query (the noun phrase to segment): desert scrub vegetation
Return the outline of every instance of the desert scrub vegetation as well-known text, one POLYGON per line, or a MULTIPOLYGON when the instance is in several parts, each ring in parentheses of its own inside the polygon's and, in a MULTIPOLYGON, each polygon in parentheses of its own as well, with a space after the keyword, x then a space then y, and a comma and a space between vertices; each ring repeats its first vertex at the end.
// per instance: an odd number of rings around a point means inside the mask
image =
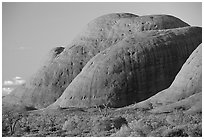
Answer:
POLYGON ((4 111, 2 114, 2 136, 27 136, 31 135, 40 134, 44 135, 46 133, 53 132, 57 131, 61 129, 60 124, 58 124, 63 118, 55 116, 57 115, 41 114, 37 114, 30 112, 23 112, 25 113, 20 112, 8 111, 4 111))
POLYGON ((2 136, 9 136, 40 137, 54 137, 58 136, 63 137, 88 137, 93 136, 97 137, 104 136, 119 136, 121 137, 125 136, 142 137, 154 137, 189 136, 193 137, 202 136, 202 113, 186 114, 181 111, 175 111, 171 113, 151 113, 147 111, 143 110, 126 109, 120 110, 109 108, 107 110, 103 107, 99 112, 99 108, 85 109, 79 109, 71 108, 69 109, 63 109, 51 110, 41 111, 43 110, 36 111, 32 111, 24 113, 20 112, 19 113, 15 112, 3 113, 2 120, 2 136))
POLYGON ((110 136, 124 136, 145 137, 163 137, 161 136, 170 137, 198 137, 202 136, 202 115, 197 113, 192 115, 186 114, 181 111, 173 111, 175 112, 165 114, 165 113, 160 114, 150 113, 142 118, 138 120, 134 120, 130 122, 129 122, 127 126, 123 126, 120 130, 110 136))
POLYGON ((29 127, 27 126, 22 126, 25 124, 22 124, 22 120, 26 118, 27 114, 26 112, 22 112, 10 111, 2 111, 2 136, 11 136, 15 134, 17 130, 16 131, 17 127, 17 126, 24 127, 23 130, 29 130, 29 127))

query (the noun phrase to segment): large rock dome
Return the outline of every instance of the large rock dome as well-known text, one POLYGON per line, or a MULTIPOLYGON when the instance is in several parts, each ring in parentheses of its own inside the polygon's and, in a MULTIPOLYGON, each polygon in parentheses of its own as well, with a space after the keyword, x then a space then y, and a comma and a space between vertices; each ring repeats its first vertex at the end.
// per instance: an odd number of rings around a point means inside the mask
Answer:
MULTIPOLYGON (((154 52, 156 50, 151 46, 160 47, 160 42, 167 46, 170 44, 165 44, 165 39, 177 37, 178 41, 171 40, 171 45, 182 46, 182 60, 174 61, 176 63, 176 67, 169 76, 168 79, 162 86, 159 90, 169 86, 169 82, 171 82, 187 57, 188 57, 195 46, 201 43, 201 29, 199 28, 192 27, 181 29, 190 25, 177 18, 169 15, 155 15, 139 16, 128 13, 114 13, 112 14, 104 15, 93 20, 85 26, 81 33, 78 34, 73 41, 69 43, 66 47, 57 47, 52 49, 48 56, 47 61, 36 73, 31 76, 30 80, 27 81, 25 85, 19 87, 3 99, 3 103, 7 103, 14 104, 12 100, 15 99, 15 105, 17 100, 19 105, 22 104, 26 106, 31 106, 37 108, 44 108, 55 102, 62 94, 65 90, 66 95, 71 82, 75 82, 82 77, 77 77, 79 73, 89 68, 83 69, 86 64, 86 68, 90 63, 98 58, 103 62, 108 62, 107 58, 101 55, 104 53, 108 53, 108 55, 115 55, 115 53, 122 53, 123 49, 132 49, 136 55, 138 50, 142 54, 146 54, 146 50, 136 42, 136 44, 130 45, 127 41, 131 43, 138 40, 144 43, 146 39, 150 41, 144 45, 146 49, 148 44, 154 52), (180 30, 186 30, 182 33, 186 35, 179 34, 180 30), (193 34, 192 37, 188 38, 188 33, 193 34), (177 31, 167 30, 177 28, 177 31), (133 50, 133 46, 140 47, 133 50), (170 37, 164 35, 168 33, 170 37), (157 36, 158 40, 153 36, 153 35, 157 36), (157 41, 155 45, 153 41, 157 41), (157 31, 150 31, 152 30, 159 30, 157 31), (186 37, 187 40, 183 41, 186 37), (195 32, 192 30, 198 30, 195 32), (162 36, 166 36, 163 39, 162 36), (76 79, 76 81, 72 81, 76 79)), ((174 50, 168 49, 167 55, 158 54, 159 57, 170 57, 174 50)), ((118 69, 122 70, 126 69, 124 65, 121 65, 118 69)), ((79 95, 80 98, 85 95, 77 93, 74 95, 79 95)), ((111 60, 114 61, 114 56, 110 56, 111 60)), ((126 83, 123 89, 128 88, 126 83)), ((137 101, 145 99, 143 96, 142 99, 135 100, 137 101)), ((128 50, 123 50, 126 54, 128 50)), ((86 84, 90 84, 88 79, 86 84)), ((121 106, 126 104, 124 101, 121 106)), ((152 56, 148 54, 147 57, 152 56)), ((152 92, 158 91, 157 89, 152 92)), ((164 76, 168 76, 165 73, 164 76)), ((103 78, 99 79, 103 81, 103 78)), ((150 90, 150 94, 153 94, 150 90)), ((93 67, 91 69, 95 70, 93 67)), ((115 72, 114 68, 113 72, 115 72)))
POLYGON ((108 105, 111 107, 121 107, 144 100, 164 89, 170 86, 176 75, 186 60, 197 46, 201 43, 201 28, 197 27, 182 27, 184 28, 169 29, 157 31, 139 32, 129 36, 118 43, 103 51, 98 54, 91 59, 77 76, 66 89, 60 98, 53 104, 63 108, 70 107, 89 107, 97 105, 108 105))

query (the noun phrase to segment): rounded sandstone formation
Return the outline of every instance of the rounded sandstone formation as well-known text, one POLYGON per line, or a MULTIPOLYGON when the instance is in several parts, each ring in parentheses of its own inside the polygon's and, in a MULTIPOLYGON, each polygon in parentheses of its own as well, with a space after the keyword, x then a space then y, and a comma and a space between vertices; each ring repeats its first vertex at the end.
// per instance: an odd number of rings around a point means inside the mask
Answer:
POLYGON ((134 18, 123 18, 119 20, 118 20, 117 24, 114 25, 112 30, 110 31, 109 36, 107 40, 103 45, 108 46, 106 45, 111 45, 115 44, 125 38, 137 32, 152 30, 170 29, 175 28, 190 26, 188 24, 177 18, 169 15, 145 15, 147 16, 142 16, 134 18))
POLYGON ((67 88, 59 99, 52 105, 49 107, 58 106, 62 108, 71 107, 89 107, 97 105, 107 105, 111 107, 120 107, 144 100, 164 89, 170 86, 176 75, 186 60, 196 47, 201 43, 202 39, 201 35, 202 33, 201 28, 197 27, 185 27, 181 28, 155 31, 138 32, 124 39, 115 45, 114 45, 99 53, 90 60, 76 78, 71 83, 67 88))
POLYGON ((169 112, 178 109, 186 111, 187 113, 196 112, 202 112, 202 45, 200 44, 194 51, 187 60, 173 82, 169 88, 162 91, 147 100, 136 105, 136 107, 140 107, 149 109, 153 109, 152 112, 169 112))
POLYGON ((61 47, 53 48, 48 55, 48 58, 45 63, 29 80, 24 87, 20 87, 12 92, 7 98, 12 102, 12 98, 16 99, 17 97, 20 102, 22 102, 27 105, 32 105, 37 108, 42 108, 47 106, 51 104, 56 101, 72 80, 82 69, 86 62, 96 54, 99 50, 94 50, 100 45, 95 43, 96 39, 101 40, 101 44, 108 36, 107 35, 116 21, 122 18, 134 18, 138 16, 127 13, 114 13, 112 14, 104 15, 95 19, 88 24, 84 29, 65 49, 61 47))
POLYGON ((177 28, 186 26, 190 26, 188 24, 175 17, 167 15, 152 15, 139 17, 136 15, 128 13, 114 13, 99 17, 90 22, 84 29, 69 45, 64 48, 60 48, 54 49, 47 63, 44 64, 30 79, 26 84, 25 87, 21 88, 20 90, 23 95, 19 96, 19 89, 15 90, 11 95, 12 96, 17 97, 26 104, 31 104, 37 108, 42 108, 47 106, 51 104, 57 100, 72 81, 81 71, 87 62, 94 56, 107 48, 111 47, 129 36, 134 33, 149 30, 158 30, 170 28, 177 28))

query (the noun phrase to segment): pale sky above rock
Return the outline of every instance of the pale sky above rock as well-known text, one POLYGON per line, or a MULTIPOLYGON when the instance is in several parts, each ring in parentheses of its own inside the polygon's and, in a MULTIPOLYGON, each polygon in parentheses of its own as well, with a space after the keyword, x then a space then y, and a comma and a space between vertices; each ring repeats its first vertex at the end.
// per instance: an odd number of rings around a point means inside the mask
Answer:
POLYGON ((110 13, 121 12, 127 12, 139 15, 162 14, 167 14, 175 16, 193 26, 202 26, 202 4, 197 2, 198 3, 138 3, 133 3, 3 3, 2 8, 3 8, 2 13, 2 61, 2 81, 8 81, 17 76, 19 76, 26 79, 35 73, 44 60, 49 51, 54 47, 59 46, 65 46, 71 42, 71 41, 89 21, 99 16, 110 13))

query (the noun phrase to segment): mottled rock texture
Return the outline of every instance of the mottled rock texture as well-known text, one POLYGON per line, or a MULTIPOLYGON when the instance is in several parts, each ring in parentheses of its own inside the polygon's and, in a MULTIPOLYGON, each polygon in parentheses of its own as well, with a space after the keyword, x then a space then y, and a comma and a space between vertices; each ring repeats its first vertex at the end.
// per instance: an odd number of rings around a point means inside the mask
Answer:
POLYGON ((11 95, 7 96, 6 101, 11 100, 12 103, 12 98, 18 98, 20 102, 26 105, 33 106, 37 108, 42 108, 47 106, 51 104, 57 100, 72 81, 81 71, 87 62, 94 56, 107 48, 111 47, 132 34, 143 31, 150 30, 154 30, 183 27, 188 26, 188 24, 175 17, 167 15, 156 15, 144 16, 138 17, 137 15, 126 13, 115 13, 102 16, 90 22, 78 36, 67 46, 65 48, 61 47, 55 48, 51 51, 50 56, 47 61, 30 79, 25 86, 20 87, 11 93, 11 95))
POLYGON ((114 45, 99 53, 90 60, 79 74, 66 89, 60 98, 51 106, 58 106, 63 108, 70 107, 87 107, 106 104, 111 107, 120 107, 144 100, 164 89, 170 86, 172 82, 186 60, 201 42, 202 40, 201 34, 202 34, 201 28, 197 27, 185 27, 181 28, 153 31, 137 32, 131 35, 114 45))
POLYGON ((199 45, 190 56, 185 63, 173 82, 169 88, 162 91, 147 100, 140 103, 136 104, 136 107, 140 107, 149 109, 153 109, 152 112, 169 112, 181 109, 188 113, 201 112, 202 112, 202 45, 199 45))

